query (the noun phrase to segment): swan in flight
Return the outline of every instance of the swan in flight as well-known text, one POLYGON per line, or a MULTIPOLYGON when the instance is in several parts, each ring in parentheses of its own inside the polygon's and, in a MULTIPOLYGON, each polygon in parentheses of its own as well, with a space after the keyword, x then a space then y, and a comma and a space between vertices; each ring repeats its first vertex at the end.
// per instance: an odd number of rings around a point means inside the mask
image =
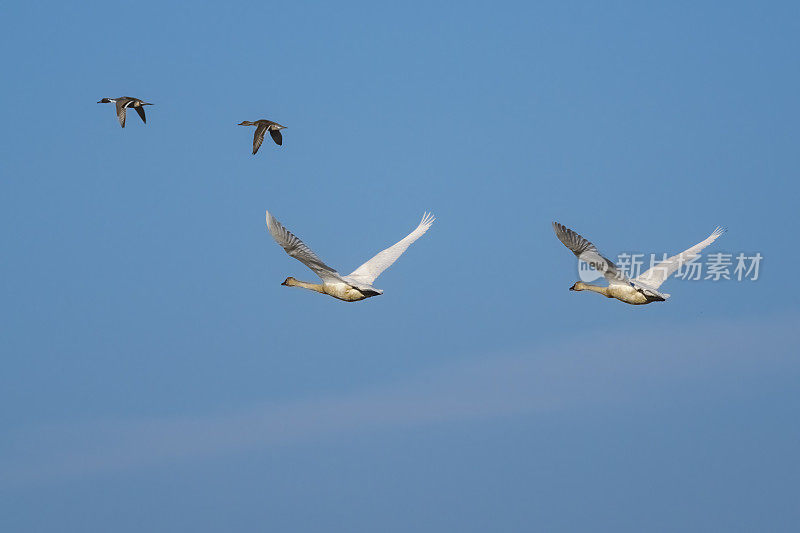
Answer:
POLYGON ((556 222, 552 222, 557 238, 581 260, 586 262, 605 277, 609 284, 608 286, 593 285, 578 281, 569 289, 575 291, 587 290, 602 294, 609 298, 615 298, 628 304, 639 305, 665 301, 671 295, 657 291, 663 282, 684 264, 698 256, 699 252, 708 246, 724 233, 724 228, 718 227, 706 239, 684 251, 666 259, 633 279, 627 278, 613 262, 601 255, 593 244, 577 233, 556 222))
POLYGON ((373 287, 374 280, 400 257, 410 245, 423 235, 430 227, 435 219, 431 214, 425 213, 419 225, 407 236, 392 246, 379 253, 348 275, 342 275, 327 265, 304 243, 287 229, 267 211, 266 222, 268 230, 277 243, 290 255, 304 264, 320 277, 323 283, 317 284, 300 281, 288 276, 282 285, 306 288, 345 301, 352 302, 383 294, 382 290, 373 287))

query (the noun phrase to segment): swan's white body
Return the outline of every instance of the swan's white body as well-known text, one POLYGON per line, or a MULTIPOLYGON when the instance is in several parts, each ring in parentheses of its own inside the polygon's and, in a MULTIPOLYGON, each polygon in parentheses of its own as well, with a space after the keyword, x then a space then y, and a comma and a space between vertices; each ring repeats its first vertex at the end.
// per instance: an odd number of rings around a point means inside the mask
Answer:
POLYGON ((421 222, 408 236, 392 246, 382 251, 363 264, 350 274, 343 276, 320 260, 318 256, 304 243, 289 231, 267 211, 266 222, 268 230, 277 243, 291 256, 303 263, 320 277, 322 284, 316 284, 300 281, 288 276, 282 284, 288 286, 297 286, 325 294, 341 300, 351 302, 382 294, 382 290, 376 288, 372 285, 375 279, 401 256, 409 246, 427 231, 435 219, 431 214, 425 213, 421 222))
POLYGON ((724 228, 717 227, 706 239, 684 251, 665 260, 633 279, 627 278, 613 262, 601 255, 593 244, 575 232, 556 222, 552 222, 555 232, 560 241, 576 255, 578 259, 586 262, 605 277, 609 284, 607 287, 593 285, 578 281, 569 289, 574 291, 590 290, 635 306, 668 299, 671 295, 657 291, 664 281, 684 264, 692 260, 706 247, 724 233, 724 228))

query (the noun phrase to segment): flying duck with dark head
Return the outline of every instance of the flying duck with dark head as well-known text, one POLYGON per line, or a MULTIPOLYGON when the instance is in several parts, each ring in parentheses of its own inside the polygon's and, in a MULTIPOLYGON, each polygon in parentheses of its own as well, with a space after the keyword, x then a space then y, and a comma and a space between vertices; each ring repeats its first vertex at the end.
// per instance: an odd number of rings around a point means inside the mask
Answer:
POLYGON ((266 131, 269 131, 272 138, 275 143, 280 146, 282 145, 282 135, 280 131, 281 129, 285 129, 286 127, 270 120, 262 120, 264 119, 253 122, 249 121, 244 121, 239 124, 241 126, 256 126, 253 142, 253 155, 255 155, 263 142, 266 131))
POLYGON ((96 103, 115 103, 117 116, 121 127, 124 128, 126 119, 126 108, 134 108, 144 123, 146 123, 146 118, 143 106, 149 105, 153 105, 153 104, 145 102, 137 98, 129 97, 119 97, 117 98, 104 98, 96 103))

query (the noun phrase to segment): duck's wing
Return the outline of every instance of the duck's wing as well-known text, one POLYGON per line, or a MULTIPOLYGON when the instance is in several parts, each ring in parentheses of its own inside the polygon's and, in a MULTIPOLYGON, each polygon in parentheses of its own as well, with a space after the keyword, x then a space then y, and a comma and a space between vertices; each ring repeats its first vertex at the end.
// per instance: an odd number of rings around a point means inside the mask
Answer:
POLYGON ((263 142, 264 138, 268 125, 263 123, 257 125, 254 135, 253 146, 253 155, 255 155, 263 142))
POLYGON ((287 254, 303 263, 320 277, 324 281, 341 281, 341 275, 335 270, 327 265, 301 240, 284 227, 280 222, 267 211, 266 214, 266 222, 268 230, 276 242, 285 250, 287 254))
POLYGON ((612 261, 601 255, 595 246, 589 241, 574 231, 557 222, 553 222, 553 227, 557 237, 565 246, 573 252, 578 259, 587 263, 593 268, 602 274, 610 284, 621 284, 630 285, 627 278, 612 261))
POLYGON ((277 145, 281 146, 282 144, 282 135, 279 129, 270 129, 270 134, 273 140, 277 145))
POLYGON ((145 111, 143 106, 136 106, 138 107, 134 107, 134 108, 144 123, 146 124, 146 120, 145 111))
POLYGON ((123 129, 125 127, 126 115, 126 109, 130 102, 126 100, 122 99, 118 99, 115 103, 117 116, 120 124, 123 129))
POLYGON ((400 257, 410 245, 423 235, 430 227, 435 219, 433 215, 426 212, 418 226, 406 237, 392 246, 380 252, 359 267, 346 277, 360 283, 372 284, 377 277, 400 257))
POLYGON ((700 251, 712 243, 726 231, 721 227, 717 227, 706 239, 698 243, 686 250, 678 254, 668 258, 649 269, 633 280, 634 284, 643 284, 654 289, 658 289, 665 280, 683 265, 697 257, 700 251))

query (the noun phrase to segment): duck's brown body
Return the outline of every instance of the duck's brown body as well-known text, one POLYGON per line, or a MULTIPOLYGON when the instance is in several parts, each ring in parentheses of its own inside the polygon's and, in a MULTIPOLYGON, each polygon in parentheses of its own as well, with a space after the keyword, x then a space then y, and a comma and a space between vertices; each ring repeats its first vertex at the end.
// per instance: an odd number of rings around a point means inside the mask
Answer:
POLYGON ((287 128, 273 121, 262 119, 263 120, 251 121, 244 121, 239 124, 241 126, 256 126, 253 142, 253 155, 255 155, 263 142, 265 134, 268 130, 273 140, 278 146, 282 146, 282 135, 280 130, 287 128))
POLYGON ((144 123, 146 123, 146 117, 144 109, 144 106, 153 105, 153 104, 145 102, 137 98, 129 97, 119 97, 115 99, 104 98, 96 103, 115 103, 118 119, 121 126, 123 129, 125 127, 126 117, 126 108, 134 108, 144 123))

